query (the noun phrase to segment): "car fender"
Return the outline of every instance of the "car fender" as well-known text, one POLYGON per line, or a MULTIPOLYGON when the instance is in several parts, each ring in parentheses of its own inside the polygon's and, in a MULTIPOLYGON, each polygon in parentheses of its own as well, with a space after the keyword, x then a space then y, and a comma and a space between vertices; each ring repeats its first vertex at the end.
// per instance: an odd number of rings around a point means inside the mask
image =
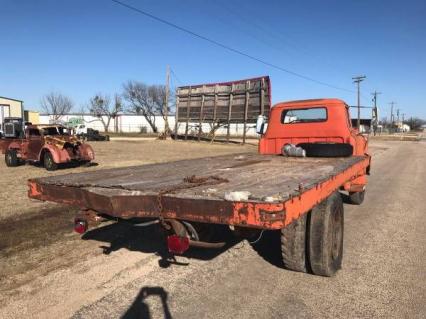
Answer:
POLYGON ((93 149, 90 144, 87 144, 86 143, 79 145, 79 147, 80 157, 84 160, 86 160, 91 161, 95 159, 95 154, 93 149))
POLYGON ((22 152, 21 151, 21 143, 14 141, 10 143, 5 149, 5 151, 8 150, 13 149, 17 150, 18 153, 22 152))
POLYGON ((55 146, 53 145, 47 144, 42 147, 42 148, 40 152, 39 157, 40 162, 43 161, 43 157, 45 152, 48 151, 52 156, 55 163, 61 163, 66 162, 70 160, 68 153, 66 151, 55 146))

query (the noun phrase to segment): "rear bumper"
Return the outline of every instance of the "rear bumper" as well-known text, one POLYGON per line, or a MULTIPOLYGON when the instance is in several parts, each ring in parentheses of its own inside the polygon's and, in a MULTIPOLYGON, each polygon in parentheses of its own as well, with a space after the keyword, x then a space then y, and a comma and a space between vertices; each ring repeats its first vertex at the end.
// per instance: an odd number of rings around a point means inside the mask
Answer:
POLYGON ((225 224, 247 227, 267 229, 279 229, 285 226, 285 211, 283 203, 260 203, 234 202, 222 200, 183 198, 178 198, 166 195, 161 198, 162 210, 160 214, 158 196, 154 195, 130 195, 110 196, 102 195, 85 188, 38 184, 35 180, 29 180, 29 198, 45 201, 50 201, 75 206, 81 209, 90 209, 100 214, 104 214, 115 217, 126 218, 144 217, 157 218, 161 216, 168 219, 175 219, 206 223, 225 224))

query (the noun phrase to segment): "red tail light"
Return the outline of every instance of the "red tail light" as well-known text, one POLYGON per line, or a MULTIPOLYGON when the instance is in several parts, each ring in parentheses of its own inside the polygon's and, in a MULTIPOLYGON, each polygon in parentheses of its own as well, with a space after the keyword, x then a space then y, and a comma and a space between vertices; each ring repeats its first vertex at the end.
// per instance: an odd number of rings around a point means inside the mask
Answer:
POLYGON ((189 238, 185 237, 181 237, 177 235, 172 235, 167 237, 167 243, 169 252, 175 254, 182 254, 187 250, 189 249, 189 238))
POLYGON ((75 220, 74 231, 80 234, 82 234, 86 232, 88 228, 88 223, 86 221, 82 220, 75 220))

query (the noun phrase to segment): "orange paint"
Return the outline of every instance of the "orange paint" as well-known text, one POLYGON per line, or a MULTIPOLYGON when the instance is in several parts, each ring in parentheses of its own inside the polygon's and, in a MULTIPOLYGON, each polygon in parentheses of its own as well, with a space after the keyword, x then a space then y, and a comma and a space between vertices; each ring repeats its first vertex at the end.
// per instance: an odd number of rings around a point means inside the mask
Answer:
POLYGON ((292 101, 276 104, 271 110, 267 130, 259 142, 259 154, 281 154, 282 147, 286 144, 313 143, 321 142, 336 143, 347 143, 352 145, 354 150, 353 155, 363 156, 367 151, 367 139, 358 133, 357 129, 352 128, 348 107, 344 101, 337 99, 317 99, 311 100, 292 101), (309 109, 310 108, 326 108, 326 120, 315 122, 289 123, 282 123, 282 113, 290 109, 295 110, 309 109))

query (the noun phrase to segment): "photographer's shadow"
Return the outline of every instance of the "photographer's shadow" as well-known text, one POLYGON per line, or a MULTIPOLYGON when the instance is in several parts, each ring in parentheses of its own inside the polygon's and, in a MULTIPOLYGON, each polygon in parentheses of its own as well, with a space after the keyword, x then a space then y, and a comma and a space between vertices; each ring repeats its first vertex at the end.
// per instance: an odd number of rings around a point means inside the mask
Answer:
POLYGON ((148 319, 152 318, 151 313, 149 306, 146 302, 146 299, 150 296, 156 296, 160 298, 162 306, 163 313, 165 319, 171 319, 172 317, 168 304, 168 293, 164 288, 160 287, 143 287, 135 299, 132 304, 126 312, 121 318, 126 319, 148 319))

